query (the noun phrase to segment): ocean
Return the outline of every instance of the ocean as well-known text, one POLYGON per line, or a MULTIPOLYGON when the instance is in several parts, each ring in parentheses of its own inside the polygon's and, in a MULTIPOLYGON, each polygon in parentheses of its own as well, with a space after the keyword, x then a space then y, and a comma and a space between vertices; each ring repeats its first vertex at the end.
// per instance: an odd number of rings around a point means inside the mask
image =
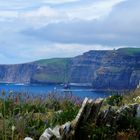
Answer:
POLYGON ((64 90, 62 85, 54 84, 48 84, 44 85, 40 84, 10 84, 12 83, 7 84, 1 83, 0 86, 0 93, 2 93, 2 91, 5 91, 7 95, 11 90, 14 94, 14 92, 19 93, 27 93, 32 96, 46 96, 50 93, 54 93, 53 92, 61 94, 67 94, 65 93, 69 92, 74 96, 79 97, 83 99, 86 97, 94 99, 100 98, 104 98, 109 96, 110 95, 112 94, 108 92, 97 91, 93 91, 91 88, 87 87, 82 87, 78 86, 80 87, 72 86, 71 85, 70 90, 64 90))

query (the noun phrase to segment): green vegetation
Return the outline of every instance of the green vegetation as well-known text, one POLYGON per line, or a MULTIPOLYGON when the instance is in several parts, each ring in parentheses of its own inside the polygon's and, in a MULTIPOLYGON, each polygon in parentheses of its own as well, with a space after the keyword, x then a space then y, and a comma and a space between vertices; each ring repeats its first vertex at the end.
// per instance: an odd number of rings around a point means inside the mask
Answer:
POLYGON ((69 68, 68 70, 69 64, 71 59, 69 58, 56 58, 52 59, 46 59, 34 62, 40 67, 40 70, 34 74, 32 79, 36 80, 34 81, 42 82, 57 83, 61 83, 68 82, 68 72, 69 68), (46 67, 46 69, 41 69, 41 67, 46 67))
POLYGON ((109 140, 113 139, 122 140, 139 140, 140 136, 140 118, 132 116, 127 112, 123 114, 120 114, 121 119, 120 117, 119 121, 117 121, 117 118, 113 118, 110 116, 116 116, 115 115, 113 110, 117 110, 120 108, 130 104, 140 104, 140 89, 137 89, 136 91, 128 93, 125 93, 123 96, 118 94, 110 96, 104 100, 103 105, 101 109, 103 111, 109 108, 110 105, 112 109, 112 115, 111 115, 111 111, 108 120, 105 121, 109 123, 102 123, 98 125, 97 126, 96 122, 88 122, 81 127, 81 136, 83 139, 90 140, 109 140), (114 124, 114 119, 116 119, 116 121, 114 124))
POLYGON ((117 73, 122 71, 123 70, 122 66, 121 68, 119 67, 115 67, 111 66, 113 67, 109 67, 109 71, 113 73, 117 73))
POLYGON ((123 96, 119 95, 113 95, 111 96, 106 99, 106 103, 109 105, 114 106, 121 106, 122 104, 123 96))
POLYGON ((44 82, 55 83, 63 83, 64 81, 64 73, 55 73, 57 74, 53 73, 46 73, 48 74, 44 73, 39 73, 35 74, 33 78, 38 80, 39 81, 43 82, 46 83, 44 82))
POLYGON ((62 124, 68 121, 70 121, 74 119, 78 112, 81 104, 81 100, 77 98, 73 97, 68 93, 64 96, 59 95, 54 93, 50 94, 46 97, 39 97, 33 98, 28 96, 28 94, 12 93, 13 92, 8 93, 8 97, 6 97, 5 92, 2 92, 2 94, 0 100, 0 140, 23 140, 25 136, 26 137, 29 136, 37 140, 46 128, 51 127, 53 127, 58 124, 62 124))
POLYGON ((120 48, 122 49, 118 49, 118 51, 124 53, 122 54, 131 55, 136 55, 140 54, 140 48, 120 48))
MULTIPOLYGON (((71 93, 67 93, 63 96, 57 93, 52 93, 45 97, 35 97, 37 98, 30 97, 26 94, 17 93, 9 92, 7 96, 3 91, 0 100, 0 140, 23 140, 23 138, 29 136, 37 140, 46 128, 50 127, 52 128, 57 125, 61 125, 69 121, 72 121, 76 116, 81 106, 82 101, 77 98, 72 96, 71 93)), ((140 135, 140 118, 136 118, 126 113, 122 115, 121 119, 116 123, 111 124, 106 124, 101 123, 100 125, 95 122, 87 122, 81 126, 80 130, 80 134, 83 140, 100 140, 121 139, 125 139, 127 140, 132 139, 137 140, 140 135)), ((116 110, 123 106, 130 104, 134 104, 135 103, 140 104, 140 90, 137 90, 134 92, 123 95, 113 95, 105 99, 101 111, 107 110, 109 106, 112 106, 112 109, 116 110)), ((116 119, 114 118, 109 118, 109 121, 116 119)), ((114 116, 113 111, 111 116, 114 116)))
POLYGON ((66 67, 66 66, 70 60, 70 58, 54 58, 50 59, 45 59, 37 61, 36 62, 37 64, 41 66, 52 65, 59 66, 66 67))

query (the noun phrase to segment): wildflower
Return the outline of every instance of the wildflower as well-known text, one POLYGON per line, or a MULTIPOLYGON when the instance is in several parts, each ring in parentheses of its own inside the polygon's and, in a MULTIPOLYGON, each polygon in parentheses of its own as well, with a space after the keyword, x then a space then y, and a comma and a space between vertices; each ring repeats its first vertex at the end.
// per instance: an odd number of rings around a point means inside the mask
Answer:
POLYGON ((136 96, 138 97, 132 99, 135 101, 136 103, 136 101, 140 101, 140 96, 136 96))
POLYGON ((12 126, 12 131, 16 130, 15 129, 15 126, 13 124, 12 126))
POLYGON ((13 124, 11 130, 12 128, 12 140, 14 140, 14 136, 15 126, 13 124))

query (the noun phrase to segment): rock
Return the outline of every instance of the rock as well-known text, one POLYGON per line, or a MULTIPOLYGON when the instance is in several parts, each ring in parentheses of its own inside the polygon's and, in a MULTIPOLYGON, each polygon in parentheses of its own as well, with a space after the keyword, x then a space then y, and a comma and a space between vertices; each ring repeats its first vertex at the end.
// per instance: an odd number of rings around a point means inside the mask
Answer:
POLYGON ((39 140, 49 140, 54 136, 53 132, 51 128, 48 128, 48 130, 47 128, 41 136, 39 140))
POLYGON ((81 108, 79 111, 79 112, 76 117, 72 122, 68 122, 61 126, 62 127, 56 126, 53 130, 49 128, 45 130, 43 134, 42 135, 39 140, 49 140, 53 137, 57 139, 58 140, 60 139, 67 140, 71 138, 71 139, 75 136, 75 132, 77 129, 77 128, 81 122, 82 121, 82 117, 84 114, 85 112, 86 114, 85 110, 87 105, 92 103, 93 102, 92 100, 88 100, 88 98, 84 98, 86 99, 84 100, 81 108))
POLYGON ((124 106, 117 110, 111 108, 113 107, 109 106, 108 109, 102 111, 100 110, 103 102, 103 99, 99 99, 95 101, 94 101, 91 99, 85 98, 79 111, 76 117, 73 121, 69 122, 67 122, 63 125, 61 126, 57 126, 53 129, 50 128, 46 129, 42 135, 39 140, 52 140, 50 139, 59 140, 75 140, 86 139, 82 137, 81 136, 81 128, 85 123, 89 123, 91 122, 100 127, 101 126, 106 126, 111 128, 112 126, 117 125, 121 127, 122 127, 122 123, 119 122, 123 122, 125 120, 127 121, 128 114, 131 117, 140 117, 140 105, 136 104, 132 104, 130 105, 124 106))
MULTIPOLYGON (((71 136, 71 131, 70 133, 71 129, 71 122, 69 122, 65 123, 65 124, 61 126, 60 132, 62 140, 69 139, 67 138, 71 136)), ((73 135, 72 136, 73 138, 73 135)))
POLYGON ((100 110, 100 108, 102 104, 103 100, 102 99, 94 101, 91 99, 85 98, 85 100, 83 101, 81 109, 80 108, 79 112, 74 120, 70 123, 66 123, 65 126, 63 130, 61 130, 62 138, 64 140, 68 140, 79 139, 80 131, 79 131, 81 126, 85 123, 88 123, 86 122, 93 120, 91 121, 95 121, 97 117, 100 110))
POLYGON ((61 139, 60 130, 60 126, 56 126, 53 130, 50 128, 46 129, 42 135, 41 136, 39 140, 51 140, 52 138, 56 138, 54 139, 60 140, 61 139))
POLYGON ((68 122, 66 123, 62 126, 63 130, 63 133, 66 134, 70 131, 71 123, 72 122, 68 122))
POLYGON ((140 104, 137 109, 136 117, 140 117, 140 104))
POLYGON ((83 115, 85 109, 88 101, 88 98, 85 98, 82 104, 82 106, 79 111, 76 117, 73 122, 74 125, 77 126, 80 120, 82 115, 83 115))
POLYGON ((56 126, 52 131, 54 136, 58 139, 61 139, 60 130, 60 126, 56 126))
POLYGON ((136 55, 135 52, 133 56, 128 54, 126 49, 122 48, 114 51, 96 51, 92 50, 83 54, 72 59, 72 64, 70 74, 70 78, 72 79, 68 80, 73 83, 78 83, 79 81, 82 83, 92 83, 93 87, 93 89, 121 89, 134 89, 136 88, 138 83, 139 83, 140 77, 140 51, 138 51, 136 55))
POLYGON ((119 111, 116 111, 116 116, 117 120, 118 120, 123 117, 127 115, 129 115, 129 117, 135 117, 137 113, 137 110, 138 104, 132 104, 130 105, 124 106, 117 110, 119 111))
POLYGON ((33 140, 33 139, 29 137, 25 137, 27 138, 24 138, 24 140, 33 140))

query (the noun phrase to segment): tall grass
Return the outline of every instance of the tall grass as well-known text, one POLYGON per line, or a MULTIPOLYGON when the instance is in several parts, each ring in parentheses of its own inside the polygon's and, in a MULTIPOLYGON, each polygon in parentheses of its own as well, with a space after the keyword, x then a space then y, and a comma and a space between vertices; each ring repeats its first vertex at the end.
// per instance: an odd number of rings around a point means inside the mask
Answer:
POLYGON ((55 125, 59 125, 66 122, 66 121, 70 121, 75 118, 76 115, 81 105, 81 99, 74 97, 69 93, 66 94, 62 96, 61 94, 57 93, 50 93, 49 95, 45 96, 40 96, 34 97, 29 94, 25 93, 17 93, 9 92, 7 96, 3 90, 1 98, 0 96, 0 100, 0 129, 0 139, 5 140, 23 140, 25 136, 26 137, 29 136, 35 139, 38 139, 43 132, 47 127, 54 127, 55 125))

